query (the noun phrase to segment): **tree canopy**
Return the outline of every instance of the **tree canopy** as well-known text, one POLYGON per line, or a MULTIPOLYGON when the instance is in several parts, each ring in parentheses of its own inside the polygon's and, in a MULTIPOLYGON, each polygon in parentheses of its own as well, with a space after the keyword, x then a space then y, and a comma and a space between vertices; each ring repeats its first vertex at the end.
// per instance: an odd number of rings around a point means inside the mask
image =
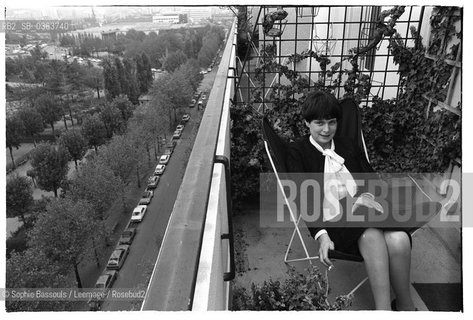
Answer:
POLYGON ((93 216, 93 208, 88 202, 81 200, 74 202, 69 197, 56 199, 50 202, 47 207, 47 212, 40 214, 34 226, 29 235, 29 242, 30 246, 39 252, 43 252, 47 258, 54 262, 58 262, 65 270, 72 267, 76 275, 77 287, 82 288, 81 280, 78 271, 78 265, 86 255, 91 238, 97 230, 98 225, 93 216))
POLYGON ((95 151, 97 151, 97 147, 105 143, 107 136, 107 132, 105 126, 103 122, 100 118, 98 114, 94 114, 94 115, 86 117, 83 121, 81 129, 82 134, 85 139, 90 147, 94 147, 95 151))
POLYGON ((123 183, 108 166, 96 159, 92 159, 82 166, 80 171, 71 183, 70 190, 72 198, 77 201, 81 199, 89 202, 94 207, 93 211, 96 219, 103 220, 107 218, 106 213, 117 196, 121 191, 123 187, 123 183))
POLYGON ((30 136, 33 141, 35 147, 36 145, 35 136, 43 131, 44 131, 43 120, 41 114, 35 109, 31 107, 27 107, 19 109, 17 114, 23 125, 24 132, 25 136, 30 136))
POLYGON ((68 172, 68 161, 70 156, 66 149, 60 145, 57 147, 49 143, 42 143, 37 146, 37 148, 32 151, 31 160, 31 164, 34 170, 35 170, 37 182, 40 188, 47 191, 53 191, 57 198, 57 191, 60 186, 62 181, 65 179, 68 172))
POLYGON ((58 143, 64 147, 68 152, 71 158, 75 162, 75 166, 77 170, 77 161, 81 160, 85 153, 87 149, 87 142, 79 131, 69 130, 63 132, 59 138, 58 143))
POLYGON ((7 217, 19 217, 22 222, 27 225, 25 214, 27 214, 33 203, 33 190, 29 178, 16 174, 11 177, 7 179, 6 190, 6 201, 7 217))

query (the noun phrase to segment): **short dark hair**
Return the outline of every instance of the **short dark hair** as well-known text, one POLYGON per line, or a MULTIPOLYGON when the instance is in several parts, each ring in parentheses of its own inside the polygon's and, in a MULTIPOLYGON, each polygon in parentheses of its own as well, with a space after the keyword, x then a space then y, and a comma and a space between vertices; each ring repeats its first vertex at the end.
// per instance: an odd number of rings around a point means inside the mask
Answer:
POLYGON ((322 91, 315 91, 310 93, 309 93, 306 99, 302 104, 302 116, 307 122, 311 122, 313 120, 327 120, 335 118, 338 120, 342 118, 341 107, 338 101, 332 94, 322 91))

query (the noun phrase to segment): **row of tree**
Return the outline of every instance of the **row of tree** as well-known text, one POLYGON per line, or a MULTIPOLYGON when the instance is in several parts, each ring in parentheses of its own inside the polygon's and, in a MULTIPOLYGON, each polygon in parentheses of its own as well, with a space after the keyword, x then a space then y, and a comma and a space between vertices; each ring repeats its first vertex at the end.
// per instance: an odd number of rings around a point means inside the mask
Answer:
POLYGON ((153 76, 149 59, 145 52, 140 55, 136 55, 133 59, 127 58, 122 59, 118 57, 111 59, 105 59, 102 64, 103 68, 104 86, 107 93, 107 98, 112 99, 121 94, 127 95, 131 102, 138 105, 138 99, 141 94, 147 93, 149 88, 152 84, 153 80, 153 76))
MULTIPOLYGON (((126 122, 131 116, 135 107, 125 95, 120 95, 111 101, 102 103, 98 108, 99 112, 91 116, 86 116, 82 121, 81 134, 74 130, 64 130, 59 137, 59 143, 66 141, 69 143, 62 143, 67 147, 71 145, 69 152, 73 160, 76 162, 82 158, 85 147, 92 147, 96 149, 115 134, 123 132, 126 122)), ((44 130, 44 122, 48 121, 54 129, 54 123, 59 120, 64 111, 51 94, 46 94, 39 97, 34 106, 24 106, 11 116, 7 117, 6 122, 6 145, 9 149, 13 164, 15 164, 13 156, 13 148, 18 148, 21 144, 25 136, 32 137, 36 149, 36 136, 44 130)), ((43 190, 56 192, 54 188, 49 187, 43 190)))
POLYGON ((96 52, 104 50, 117 55, 133 59, 138 55, 146 54, 149 58, 149 62, 153 68, 162 68, 168 71, 174 71, 175 69, 168 69, 166 65, 166 60, 176 53, 183 55, 188 59, 203 59, 201 66, 205 67, 209 65, 211 60, 208 60, 208 55, 215 52, 215 44, 220 44, 224 37, 224 31, 222 26, 208 24, 200 28, 185 28, 170 30, 161 30, 158 34, 154 32, 145 33, 134 29, 130 29, 125 33, 118 33, 115 39, 101 39, 89 33, 79 34, 73 35, 67 34, 60 37, 60 45, 71 48, 73 54, 87 57, 92 56, 96 52))
MULTIPOLYGON (((7 88, 7 97, 10 101, 20 99, 22 105, 14 115, 7 117, 7 143, 14 167, 13 147, 19 148, 24 136, 31 138, 36 147, 36 136, 44 130, 44 124, 51 125, 53 137, 55 134, 54 124, 62 118, 64 122, 65 129, 68 130, 66 118, 67 115, 74 126, 74 117, 82 122, 82 110, 84 105, 81 93, 87 88, 95 90, 99 99, 104 77, 108 101, 117 98, 121 95, 126 95, 131 102, 137 105, 140 94, 147 92, 153 81, 149 60, 145 53, 133 60, 125 59, 123 65, 120 58, 113 60, 105 60, 103 71, 90 65, 81 67, 75 60, 71 63, 55 60, 42 60, 41 57, 32 55, 29 59, 12 60, 14 65, 23 69, 31 66, 36 69, 37 81, 42 80, 41 84, 31 87, 7 88)), ((114 109, 106 103, 99 107, 106 130, 106 137, 110 138, 120 125, 121 121, 129 118, 126 110, 131 109, 124 103, 122 98, 120 103, 115 102, 121 113, 121 117, 114 118, 114 109)))

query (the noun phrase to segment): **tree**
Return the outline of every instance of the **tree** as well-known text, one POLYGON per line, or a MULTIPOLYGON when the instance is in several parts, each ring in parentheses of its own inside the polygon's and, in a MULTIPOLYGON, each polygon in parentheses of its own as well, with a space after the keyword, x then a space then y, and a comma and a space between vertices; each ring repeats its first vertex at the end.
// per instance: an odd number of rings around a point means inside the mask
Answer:
POLYGON ((127 58, 123 61, 125 72, 125 76, 128 80, 128 87, 126 92, 125 92, 128 97, 128 98, 133 104, 137 105, 139 102, 138 97, 139 99, 140 94, 138 82, 136 76, 136 69, 132 60, 127 58))
POLYGON ((54 126, 55 122, 60 120, 62 115, 63 115, 63 111, 61 105, 53 95, 49 93, 40 95, 36 101, 36 110, 40 113, 43 120, 51 126, 53 135, 55 135, 55 131, 54 126))
POLYGON ((21 138, 24 131, 22 122, 17 115, 7 117, 6 122, 6 147, 9 149, 12 162, 14 169, 16 166, 13 155, 13 147, 18 149, 21 143, 21 138))
POLYGON ((206 36, 204 39, 202 47, 198 55, 198 60, 201 66, 205 67, 209 66, 217 51, 220 43, 213 37, 206 36))
POLYGON ((179 50, 168 55, 165 60, 164 63, 163 67, 165 71, 171 72, 175 71, 177 69, 187 61, 187 57, 183 52, 179 50))
POLYGON ((136 55, 134 58, 135 63, 136 67, 136 77, 138 84, 139 89, 141 94, 142 94, 146 93, 147 89, 146 84, 144 73, 144 67, 142 59, 140 55, 136 55))
POLYGON ((7 179, 6 192, 6 199, 7 217, 19 217, 21 222, 27 227, 29 226, 26 220, 25 215, 29 210, 33 202, 33 190, 30 182, 27 177, 16 174, 7 179))
POLYGON ((53 191, 56 198, 58 196, 57 191, 60 186, 62 181, 65 179, 68 172, 68 161, 70 156, 65 148, 60 145, 57 147, 48 143, 43 143, 38 145, 36 149, 33 150, 31 157, 31 164, 36 173, 38 186, 44 190, 49 191, 53 191))
POLYGON ((92 115, 94 116, 89 116, 84 119, 82 124, 81 131, 83 136, 87 142, 90 147, 94 147, 94 148, 97 153, 97 147, 105 143, 107 135, 105 126, 103 122, 97 114, 92 115))
POLYGON ((115 106, 110 103, 106 103, 101 109, 99 116, 103 123, 106 131, 106 136, 109 140, 116 133, 120 133, 124 129, 126 125, 123 121, 122 115, 120 110, 115 106))
POLYGON ((176 110, 177 108, 186 106, 191 99, 192 95, 192 88, 188 80, 183 73, 174 73, 172 74, 166 74, 158 79, 155 84, 153 88, 153 94, 168 108, 169 120, 170 123, 176 122, 176 110), (172 119, 172 112, 174 112, 174 122, 172 119))
POLYGON ((131 40, 136 40, 140 42, 144 41, 145 37, 146 39, 146 34, 142 31, 138 31, 134 29, 131 29, 126 32, 125 37, 131 40))
POLYGON ((46 90, 51 93, 55 95, 60 95, 64 93, 64 84, 65 80, 64 79, 64 62, 57 60, 51 60, 49 68, 49 73, 45 76, 46 86, 46 90))
POLYGON ((165 52, 174 52, 180 50, 182 50, 184 47, 183 39, 182 35, 177 32, 179 31, 171 30, 162 30, 162 32, 160 31, 157 38, 159 45, 160 43, 161 50, 165 52))
MULTIPOLYGON (((152 145, 155 139, 155 135, 153 131, 145 127, 146 117, 144 105, 139 105, 136 109, 133 115, 128 122, 127 135, 133 141, 132 144, 136 146, 141 145, 145 148, 148 156, 148 162, 152 161, 151 160, 150 151, 150 145, 152 145)), ((157 153, 155 157, 157 157, 157 153)))
MULTIPOLYGON (((34 248, 30 248, 21 252, 12 252, 10 257, 6 261, 6 288, 10 289, 17 288, 63 288, 72 287, 67 277, 61 274, 61 269, 59 264, 52 261, 41 251, 35 250, 34 248)), ((24 311, 57 311, 67 309, 68 304, 63 301, 50 301, 52 300, 43 301, 39 299, 27 300, 14 299, 7 300, 5 304, 7 312, 24 311)))
POLYGON ((64 110, 63 114, 63 118, 66 130, 67 130, 66 111, 69 111, 70 119, 73 126, 73 122, 72 111, 70 107, 76 98, 86 85, 85 83, 87 75, 85 68, 78 63, 76 59, 71 63, 67 63, 65 67, 65 91, 66 89, 68 99, 67 102, 63 103, 62 106, 64 110))
POLYGON ((153 80, 149 58, 144 52, 143 54, 135 56, 134 60, 136 64, 136 75, 141 93, 144 94, 148 92, 148 90, 152 84, 153 80))
POLYGON ((17 114, 23 125, 24 133, 26 136, 30 136, 32 138, 35 148, 36 146, 35 135, 43 131, 44 131, 43 120, 39 112, 33 108, 29 107, 25 108, 21 108, 17 114))
POLYGON ((151 70, 151 65, 149 57, 146 53, 143 52, 141 56, 142 56, 143 65, 144 69, 144 77, 146 85, 146 92, 148 92, 148 90, 152 84, 153 82, 153 74, 151 70))
POLYGON ((129 83, 129 79, 126 78, 125 71, 123 64, 120 58, 116 57, 114 61, 115 68, 117 72, 118 80, 120 88, 120 94, 126 93, 128 91, 129 83))
POLYGON ((179 67, 179 68, 176 72, 182 73, 184 76, 189 82, 194 92, 197 90, 200 84, 203 79, 203 75, 199 72, 201 71, 199 65, 198 61, 195 59, 191 59, 186 62, 186 63, 179 67))
POLYGON ((202 67, 207 67, 215 56, 218 49, 224 38, 224 32, 222 28, 215 26, 211 26, 208 30, 203 38, 201 47, 199 51, 198 58, 199 62, 202 67))
POLYGON ((132 170, 136 167, 142 153, 142 150, 137 150, 136 146, 133 145, 126 135, 115 135, 107 146, 103 150, 98 158, 113 171, 122 181, 126 181, 132 170))
POLYGON ((105 59, 103 62, 103 72, 104 86, 106 93, 107 99, 111 100, 120 94, 121 90, 118 73, 115 64, 114 65, 110 59, 105 59))
POLYGON ((98 231, 98 224, 93 217, 93 208, 88 202, 81 200, 74 202, 69 197, 55 199, 47 205, 47 212, 40 214, 36 222, 29 235, 29 245, 39 252, 43 252, 48 259, 61 265, 64 271, 72 267, 74 271, 78 288, 82 288, 82 284, 78 268, 79 264, 85 257, 92 238, 98 231))
POLYGON ((116 176, 112 170, 102 162, 92 159, 85 164, 72 182, 70 190, 71 197, 76 201, 81 200, 87 200, 94 208, 95 219, 104 220, 108 217, 105 214, 120 193, 124 187, 123 183, 118 176, 116 176))
POLYGON ((159 156, 158 155, 160 144, 160 136, 168 133, 171 127, 168 116, 168 111, 165 107, 163 102, 157 97, 153 97, 151 102, 146 104, 140 105, 135 112, 133 117, 130 122, 130 130, 134 130, 135 126, 140 128, 143 132, 145 139, 148 143, 152 143, 155 157, 159 156))
POLYGON ((51 70, 50 63, 46 60, 38 60, 34 62, 34 68, 33 75, 34 73, 35 82, 39 83, 43 86, 45 86, 48 79, 48 75, 50 74, 51 70))
POLYGON ((62 133, 59 139, 58 144, 62 145, 68 152, 75 164, 76 170, 78 167, 77 161, 82 159, 85 154, 87 150, 87 142, 84 138, 80 132, 72 131, 66 131, 62 133))
POLYGON ((100 99, 100 90, 103 89, 103 72, 99 69, 94 67, 92 67, 87 70, 85 77, 84 82, 86 86, 97 91, 97 98, 100 99))
POLYGON ((117 109, 120 110, 121 115, 124 123, 126 123, 128 120, 133 114, 134 106, 127 97, 128 96, 122 95, 120 95, 114 99, 111 103, 112 106, 117 109))
POLYGON ((68 95, 72 93, 76 93, 83 89, 86 74, 84 68, 78 63, 76 59, 71 63, 66 64, 64 72, 65 76, 66 88, 68 95))

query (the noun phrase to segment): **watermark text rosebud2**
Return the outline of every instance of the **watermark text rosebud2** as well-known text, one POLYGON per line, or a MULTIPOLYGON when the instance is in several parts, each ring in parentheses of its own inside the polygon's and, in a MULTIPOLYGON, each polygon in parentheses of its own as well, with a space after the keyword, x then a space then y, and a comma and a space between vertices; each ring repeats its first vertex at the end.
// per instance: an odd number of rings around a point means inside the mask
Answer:
MULTIPOLYGON (((273 215, 261 215, 261 224, 283 227, 294 220, 300 220, 318 227, 347 227, 418 228, 427 223, 435 223, 440 227, 461 227, 461 182, 454 179, 444 179, 435 187, 428 180, 429 174, 391 174, 381 179, 377 174, 356 174, 354 179, 358 188, 358 193, 352 196, 346 193, 340 194, 339 181, 331 180, 319 173, 291 173, 282 175, 279 182, 273 174, 262 174, 260 178, 261 194, 260 203, 262 212, 273 212, 273 215), (336 207, 335 214, 326 214, 336 207), (359 199, 362 193, 365 199, 359 199), (281 193, 283 188, 285 196, 281 193)), ((343 181, 344 177, 337 177, 343 181)))

